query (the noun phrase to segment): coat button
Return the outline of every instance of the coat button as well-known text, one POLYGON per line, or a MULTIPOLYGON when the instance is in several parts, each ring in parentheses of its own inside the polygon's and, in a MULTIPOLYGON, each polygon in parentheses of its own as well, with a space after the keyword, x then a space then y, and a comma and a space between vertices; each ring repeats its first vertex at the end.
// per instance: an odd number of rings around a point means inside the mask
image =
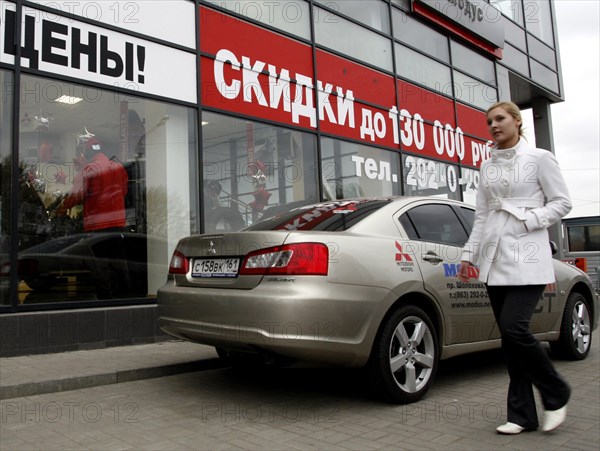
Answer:
POLYGON ((501 178, 501 184, 505 186, 508 186, 509 183, 507 179, 503 178, 502 180, 501 178))

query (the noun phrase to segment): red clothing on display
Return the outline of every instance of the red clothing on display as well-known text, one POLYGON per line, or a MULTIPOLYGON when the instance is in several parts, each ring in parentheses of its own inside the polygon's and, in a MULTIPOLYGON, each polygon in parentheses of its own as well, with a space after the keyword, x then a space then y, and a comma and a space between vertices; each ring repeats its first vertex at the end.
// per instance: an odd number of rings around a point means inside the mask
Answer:
POLYGON ((123 166, 117 162, 109 160, 103 153, 97 152, 91 161, 82 168, 82 189, 77 189, 75 185, 72 193, 63 204, 65 208, 70 208, 75 205, 83 203, 83 228, 86 232, 109 228, 122 227, 126 226, 125 205, 125 197, 127 193, 128 176, 123 166))

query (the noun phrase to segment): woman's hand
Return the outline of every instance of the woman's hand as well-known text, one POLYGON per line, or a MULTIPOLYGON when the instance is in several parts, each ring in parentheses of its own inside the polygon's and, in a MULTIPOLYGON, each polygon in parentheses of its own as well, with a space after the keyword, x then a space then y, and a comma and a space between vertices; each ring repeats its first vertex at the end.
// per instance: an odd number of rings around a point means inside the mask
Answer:
POLYGON ((458 277, 460 281, 464 282, 468 282, 470 278, 469 273, 469 268, 474 265, 467 261, 461 261, 459 268, 458 277))

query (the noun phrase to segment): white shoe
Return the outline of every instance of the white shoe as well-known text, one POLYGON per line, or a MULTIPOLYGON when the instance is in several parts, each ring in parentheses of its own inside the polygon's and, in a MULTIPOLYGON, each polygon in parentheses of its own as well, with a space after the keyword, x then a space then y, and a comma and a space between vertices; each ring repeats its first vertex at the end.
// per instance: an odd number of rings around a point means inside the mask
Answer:
POLYGON ((525 428, 517 424, 509 422, 507 422, 507 423, 497 427, 496 430, 499 434, 511 435, 515 435, 520 433, 525 430, 525 428))
POLYGON ((544 418, 542 430, 545 432, 549 432, 554 430, 557 428, 565 421, 567 412, 567 407, 566 405, 561 408, 553 411, 545 411, 544 418))

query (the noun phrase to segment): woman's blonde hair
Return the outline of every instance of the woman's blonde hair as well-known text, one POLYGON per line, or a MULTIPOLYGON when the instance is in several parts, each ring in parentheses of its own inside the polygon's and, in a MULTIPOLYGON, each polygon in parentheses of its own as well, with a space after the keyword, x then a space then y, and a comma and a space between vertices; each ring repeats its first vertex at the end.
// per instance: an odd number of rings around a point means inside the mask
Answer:
POLYGON ((510 101, 502 101, 494 104, 488 108, 486 112, 486 116, 492 110, 496 108, 502 108, 510 115, 515 119, 517 119, 520 121, 519 130, 519 136, 524 138, 523 125, 523 121, 519 107, 514 103, 510 101))

